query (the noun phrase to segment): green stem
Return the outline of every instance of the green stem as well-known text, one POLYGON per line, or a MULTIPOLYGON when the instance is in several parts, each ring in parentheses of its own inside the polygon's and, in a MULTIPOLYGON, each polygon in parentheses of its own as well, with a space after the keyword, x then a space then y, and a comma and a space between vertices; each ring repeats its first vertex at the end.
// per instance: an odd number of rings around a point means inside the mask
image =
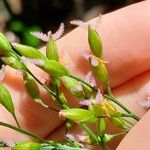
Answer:
POLYGON ((121 107, 122 109, 132 116, 132 118, 136 120, 137 121, 138 121, 141 119, 133 113, 121 103, 114 97, 109 96, 104 94, 104 97, 110 100, 121 107))
POLYGON ((106 87, 108 94, 110 97, 114 97, 112 93, 111 89, 108 83, 107 83, 106 87))
POLYGON ((135 125, 126 119, 124 118, 123 118, 124 121, 129 124, 133 127, 135 125))
POLYGON ((132 118, 132 115, 131 114, 127 114, 121 113, 121 117, 127 117, 132 118))
POLYGON ((15 114, 14 113, 13 117, 18 127, 19 129, 20 127, 20 125, 15 114))
POLYGON ((91 130, 91 129, 88 128, 87 125, 83 124, 80 124, 80 125, 88 134, 96 143, 99 143, 99 141, 97 137, 91 130))
POLYGON ((7 127, 19 132, 29 136, 39 141, 39 142, 43 142, 49 144, 49 142, 43 139, 32 133, 30 133, 30 132, 20 128, 14 126, 0 121, 0 125, 3 126, 7 127))
POLYGON ((128 133, 128 131, 124 131, 119 133, 114 134, 115 138, 117 136, 124 135, 128 133))
POLYGON ((73 75, 68 75, 68 77, 70 77, 84 84, 89 87, 94 91, 98 91, 97 90, 96 88, 92 86, 88 83, 81 79, 73 75))

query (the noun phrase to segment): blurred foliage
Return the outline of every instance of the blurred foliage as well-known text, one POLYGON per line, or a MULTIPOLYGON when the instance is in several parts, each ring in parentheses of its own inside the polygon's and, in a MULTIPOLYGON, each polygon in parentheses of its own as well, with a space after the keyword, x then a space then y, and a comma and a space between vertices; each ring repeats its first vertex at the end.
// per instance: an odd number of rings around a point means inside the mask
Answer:
POLYGON ((38 47, 41 45, 41 41, 35 38, 30 35, 30 31, 41 31, 46 32, 51 29, 53 31, 55 31, 61 22, 65 22, 66 25, 68 30, 72 28, 69 24, 69 20, 76 18, 86 20, 88 20, 96 16, 101 12, 102 13, 106 13, 122 7, 130 4, 136 2, 133 0, 2 0, 0 3, 0 14, 4 15, 5 27, 1 26, 5 32, 8 31, 12 31, 17 38, 14 40, 21 40, 21 42, 29 45, 38 47))

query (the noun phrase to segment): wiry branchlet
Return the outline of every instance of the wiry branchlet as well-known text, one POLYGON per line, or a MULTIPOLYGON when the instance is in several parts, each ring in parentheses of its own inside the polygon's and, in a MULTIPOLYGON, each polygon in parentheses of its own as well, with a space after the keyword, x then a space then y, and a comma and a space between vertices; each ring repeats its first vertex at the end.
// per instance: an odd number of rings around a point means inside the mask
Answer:
POLYGON ((40 98, 40 93, 39 88, 35 80, 30 74, 26 73, 25 72, 23 76, 24 80, 24 84, 26 89, 28 93, 35 102, 38 103, 43 106, 47 108, 48 106, 44 104, 40 98))
MULTIPOLYGON (((31 36, 32 35, 37 38, 42 40, 43 41, 48 42, 51 34, 53 33, 50 31, 46 34, 45 34, 41 32, 31 32, 31 36)), ((53 36, 54 40, 58 40, 62 35, 64 32, 64 23, 61 23, 58 30, 53 34, 53 36)))
POLYGON ((9 56, 9 53, 12 53, 12 49, 10 44, 5 36, 1 33, 0 34, 0 56, 9 56))
POLYGON ((30 46, 28 46, 21 44, 16 43, 12 43, 12 45, 17 52, 23 56, 28 58, 37 59, 46 59, 46 57, 37 49, 30 46))

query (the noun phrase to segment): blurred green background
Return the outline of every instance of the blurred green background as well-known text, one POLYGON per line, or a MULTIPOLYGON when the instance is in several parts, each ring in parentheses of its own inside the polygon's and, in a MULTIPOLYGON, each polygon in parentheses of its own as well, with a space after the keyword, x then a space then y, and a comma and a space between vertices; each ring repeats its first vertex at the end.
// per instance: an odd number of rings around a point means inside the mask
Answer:
POLYGON ((133 3, 137 2, 137 0, 0 0, 0 31, 2 32, 6 35, 10 42, 20 42, 33 46, 38 47, 42 45, 41 41, 33 37, 29 34, 32 31, 41 31, 47 33, 50 29, 53 33, 56 30, 61 22, 64 22, 66 26, 66 32, 69 32, 72 28, 72 27, 69 23, 70 20, 75 19, 81 19, 85 21, 86 21, 94 17, 99 15, 99 13, 103 13, 101 14, 107 13, 133 3))

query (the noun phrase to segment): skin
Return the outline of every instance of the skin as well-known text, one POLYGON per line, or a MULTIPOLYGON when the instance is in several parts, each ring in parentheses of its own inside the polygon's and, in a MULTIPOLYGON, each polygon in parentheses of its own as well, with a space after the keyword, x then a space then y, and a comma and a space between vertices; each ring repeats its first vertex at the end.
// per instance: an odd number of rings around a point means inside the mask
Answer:
MULTIPOLYGON (((115 142, 111 144, 112 149, 123 150, 127 149, 146 150, 150 149, 149 139, 150 135, 149 127, 150 123, 150 112, 138 105, 138 101, 146 99, 148 95, 146 89, 150 87, 150 79, 149 81, 150 73, 150 41, 149 43, 150 35, 150 1, 144 1, 139 3, 138 3, 119 10, 102 16, 102 22, 97 30, 100 34, 103 42, 104 59, 110 63, 107 65, 110 77, 110 82, 114 95, 125 105, 136 114, 141 117, 144 116, 125 137, 118 146, 119 139, 115 140, 115 142)), ((16 72, 8 67, 6 69, 6 76, 3 82, 11 93, 16 110, 17 117, 22 127, 44 138, 59 139, 64 135, 64 128, 62 124, 63 120, 61 120, 56 112, 51 111, 44 109, 33 101, 27 94, 24 88, 21 76, 14 73, 16 72)), ((70 70, 77 75, 83 77, 88 72, 89 68, 88 63, 82 58, 81 54, 89 49, 87 38, 87 31, 81 28, 77 28, 62 38, 57 42, 61 58, 66 60, 64 52, 68 53, 69 63, 73 66, 70 70)), ((0 137, 9 138, 15 141, 26 139, 30 139, 30 138, 21 134, 6 128, 0 127, 0 137)), ((0 105, 0 120, 15 125, 14 121, 10 114, 0 105)), ((41 88, 41 96, 44 102, 51 106, 57 107, 54 102, 49 100, 51 98, 47 92, 41 88)), ((49 78, 45 73, 34 67, 30 66, 38 76, 40 80, 47 79, 49 78)), ((78 103, 67 93, 66 93, 71 105, 75 105, 78 103)), ((74 132, 79 130, 78 128, 74 127, 74 132)), ((110 130, 116 130, 112 126, 110 130)), ((94 18, 91 22, 95 22, 94 18)), ((44 51, 45 47, 41 50, 44 51)))

